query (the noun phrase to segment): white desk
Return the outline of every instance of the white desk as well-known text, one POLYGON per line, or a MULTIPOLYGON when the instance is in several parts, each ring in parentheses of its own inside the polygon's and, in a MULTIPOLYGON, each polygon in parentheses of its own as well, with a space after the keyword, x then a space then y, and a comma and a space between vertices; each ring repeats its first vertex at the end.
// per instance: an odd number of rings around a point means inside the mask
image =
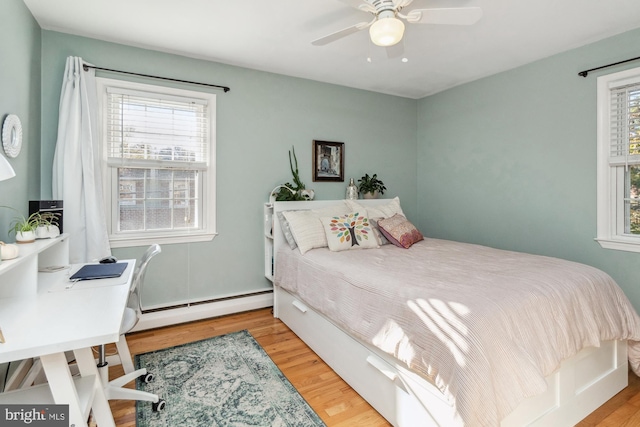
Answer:
MULTIPOLYGON (((0 394, 0 403, 44 403, 69 404, 70 425, 85 426, 91 408, 100 427, 115 426, 111 412, 100 381, 91 347, 118 341, 120 327, 129 291, 135 260, 126 260, 129 264, 122 276, 118 278, 79 282, 69 289, 65 289, 69 277, 79 266, 53 273, 37 273, 37 293, 20 294, 0 298, 0 326, 7 342, 0 344, 0 363, 40 357, 49 384, 0 394), (81 377, 73 381, 64 351, 74 351, 81 377)), ((10 284, 3 281, 5 275, 0 273, 0 287, 5 288, 10 284)), ((33 260, 22 260, 23 263, 34 264, 33 260)), ((34 263, 44 266, 41 260, 34 263)), ((45 255, 44 260, 51 258, 45 255)))

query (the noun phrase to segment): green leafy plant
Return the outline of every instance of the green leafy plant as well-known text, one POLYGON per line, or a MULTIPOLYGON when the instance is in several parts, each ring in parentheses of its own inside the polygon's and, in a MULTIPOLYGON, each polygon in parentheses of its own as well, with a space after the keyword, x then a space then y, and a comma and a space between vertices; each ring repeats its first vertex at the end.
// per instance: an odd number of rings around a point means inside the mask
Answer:
POLYGON ((386 188, 383 182, 377 178, 377 174, 373 174, 372 177, 366 174, 358 180, 359 185, 358 186, 360 193, 364 194, 368 193, 375 194, 376 190, 381 196, 385 192, 386 188))
POLYGON ((15 234, 19 233, 23 233, 31 231, 35 232, 40 223, 40 219, 39 218, 40 214, 36 212, 32 214, 28 217, 21 215, 16 216, 13 220, 10 225, 9 233, 13 232, 15 234))
POLYGON ((38 219, 39 223, 38 226, 42 226, 47 227, 47 229, 52 226, 57 226, 59 225, 58 220, 60 214, 55 213, 51 212, 43 212, 45 213, 40 213, 38 219))
POLYGON ((288 182, 282 185, 283 187, 279 188, 276 193, 276 201, 296 201, 305 200, 300 191, 305 189, 305 184, 301 180, 299 175, 297 159, 294 146, 291 151, 289 151, 289 155, 290 167, 294 184, 288 182))
POLYGON ((15 209, 8 206, 0 206, 2 207, 10 209, 16 212, 16 215, 10 224, 9 233, 13 233, 17 234, 32 231, 34 232, 40 226, 44 226, 48 227, 54 225, 58 226, 57 215, 50 212, 41 213, 37 211, 26 217, 15 209))

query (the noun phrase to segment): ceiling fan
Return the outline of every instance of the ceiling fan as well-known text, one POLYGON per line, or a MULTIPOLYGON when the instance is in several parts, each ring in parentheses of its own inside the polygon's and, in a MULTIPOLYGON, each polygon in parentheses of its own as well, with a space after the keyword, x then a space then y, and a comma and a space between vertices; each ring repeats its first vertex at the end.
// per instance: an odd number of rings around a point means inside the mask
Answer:
POLYGON ((482 17, 482 9, 478 7, 438 8, 412 9, 405 13, 400 13, 414 1, 412 0, 340 0, 350 6, 365 12, 370 13, 375 16, 371 21, 358 23, 349 27, 312 41, 312 45, 322 46, 369 27, 370 38, 375 45, 386 47, 393 46, 401 41, 404 33, 405 26, 403 20, 409 23, 428 24, 463 25, 472 25, 482 17))

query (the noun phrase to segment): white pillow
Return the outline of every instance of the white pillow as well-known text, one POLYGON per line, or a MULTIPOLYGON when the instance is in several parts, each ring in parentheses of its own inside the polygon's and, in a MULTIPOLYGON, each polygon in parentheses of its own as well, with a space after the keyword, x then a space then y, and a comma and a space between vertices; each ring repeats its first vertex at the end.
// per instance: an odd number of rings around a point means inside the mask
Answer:
POLYGON ((341 204, 333 206, 312 210, 283 211, 283 215, 289 223, 289 227, 301 253, 304 254, 308 251, 314 248, 327 247, 328 244, 322 223, 319 219, 322 217, 344 215, 350 211, 346 204, 341 204))
POLYGON ((404 214, 401 208, 399 197, 396 197, 388 203, 379 205, 371 206, 369 205, 365 206, 361 204, 354 200, 346 200, 346 203, 349 208, 354 211, 366 209, 370 218, 389 218, 398 213, 404 216, 404 214))
POLYGON ((361 210, 357 212, 352 212, 345 214, 321 218, 330 251, 339 251, 370 248, 378 248, 379 246, 374 230, 367 216, 366 210, 361 210))

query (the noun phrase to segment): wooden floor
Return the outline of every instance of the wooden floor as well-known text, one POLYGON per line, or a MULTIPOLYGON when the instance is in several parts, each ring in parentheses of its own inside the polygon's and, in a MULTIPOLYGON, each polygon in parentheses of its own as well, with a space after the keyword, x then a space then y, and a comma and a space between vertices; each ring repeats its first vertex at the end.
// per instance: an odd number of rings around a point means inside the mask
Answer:
MULTIPOLYGON (((328 426, 352 427, 357 426, 390 426, 385 420, 338 376, 309 348, 278 319, 274 319, 269 308, 254 311, 130 334, 127 339, 132 354, 139 354, 241 330, 247 329, 265 350, 283 373, 328 426)), ((578 427, 625 427, 640 426, 640 378, 630 373, 628 386, 580 423, 578 427)), ((111 408, 118 427, 135 427, 135 403, 128 401, 110 401, 111 408)), ((120 366, 115 366, 109 370, 112 378, 123 374, 120 366)))

